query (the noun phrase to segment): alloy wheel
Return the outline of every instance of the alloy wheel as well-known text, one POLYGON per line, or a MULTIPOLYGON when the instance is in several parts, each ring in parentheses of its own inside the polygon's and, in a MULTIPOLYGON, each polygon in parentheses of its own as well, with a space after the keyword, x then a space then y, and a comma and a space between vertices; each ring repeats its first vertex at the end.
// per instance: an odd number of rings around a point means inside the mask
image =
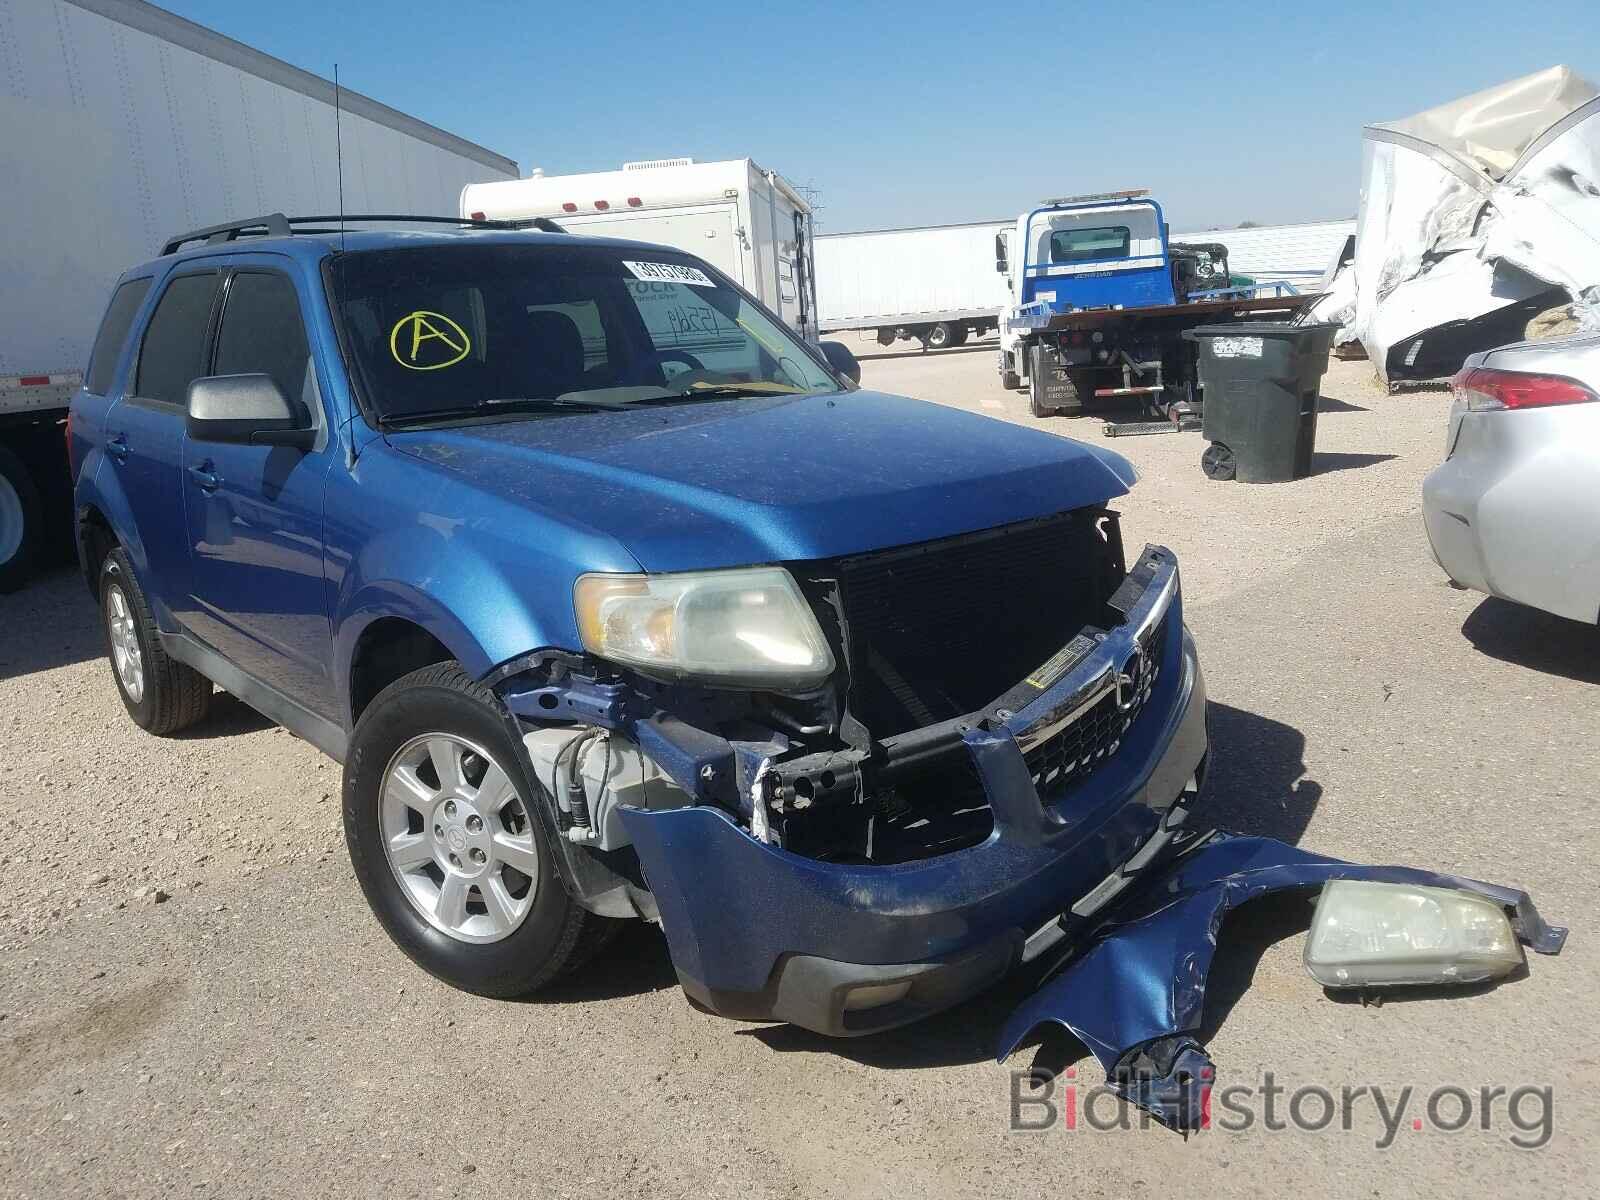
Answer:
POLYGON ((531 815, 509 775, 484 748, 453 734, 438 732, 413 737, 392 758, 382 779, 380 831, 389 865, 411 905, 433 926, 456 940, 472 943, 493 943, 511 935, 527 917, 538 889, 540 871, 531 815))
POLYGON ((113 583, 106 590, 106 618, 113 663, 121 685, 129 700, 136 705, 142 702, 145 685, 145 672, 133 611, 121 586, 113 583))

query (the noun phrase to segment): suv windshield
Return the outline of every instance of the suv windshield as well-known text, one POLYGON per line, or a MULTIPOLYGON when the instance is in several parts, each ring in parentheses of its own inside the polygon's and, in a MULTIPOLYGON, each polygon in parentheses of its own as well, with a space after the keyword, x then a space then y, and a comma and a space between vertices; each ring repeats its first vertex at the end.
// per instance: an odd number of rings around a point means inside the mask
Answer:
POLYGON ((840 385, 790 333, 695 258, 642 245, 635 249, 587 246, 519 245, 497 242, 403 247, 338 255, 333 267, 335 300, 366 396, 381 420, 400 421, 475 415, 492 410, 610 407, 750 394, 834 392, 840 385))

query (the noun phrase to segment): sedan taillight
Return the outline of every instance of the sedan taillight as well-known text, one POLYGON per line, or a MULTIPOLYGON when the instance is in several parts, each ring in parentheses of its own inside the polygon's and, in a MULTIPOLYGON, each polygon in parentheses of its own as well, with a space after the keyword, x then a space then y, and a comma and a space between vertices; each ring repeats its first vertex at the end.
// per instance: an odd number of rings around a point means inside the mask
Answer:
POLYGON ((1458 373, 1451 383, 1455 394, 1466 401, 1469 411, 1519 410, 1600 401, 1600 395, 1576 380, 1560 376, 1477 368, 1458 373))

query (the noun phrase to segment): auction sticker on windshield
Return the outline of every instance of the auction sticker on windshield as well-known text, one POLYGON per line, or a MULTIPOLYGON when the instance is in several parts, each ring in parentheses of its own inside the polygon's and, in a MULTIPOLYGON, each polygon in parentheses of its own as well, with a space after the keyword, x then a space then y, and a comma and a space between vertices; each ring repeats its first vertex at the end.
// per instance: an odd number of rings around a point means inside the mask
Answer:
POLYGON ((659 282, 672 282, 703 287, 717 287, 716 283, 703 272, 693 266, 655 262, 644 262, 624 260, 624 264, 638 279, 659 282))

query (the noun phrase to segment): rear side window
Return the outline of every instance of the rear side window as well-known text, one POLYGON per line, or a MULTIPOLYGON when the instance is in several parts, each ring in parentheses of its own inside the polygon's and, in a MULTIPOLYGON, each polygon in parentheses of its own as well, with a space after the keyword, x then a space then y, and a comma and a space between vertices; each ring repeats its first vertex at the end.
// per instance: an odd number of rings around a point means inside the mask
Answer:
POLYGON ((148 291, 151 280, 144 278, 129 281, 119 286, 113 296, 93 346, 86 384, 87 391, 97 395, 104 395, 110 390, 122 349, 125 344, 135 316, 148 291))
POLYGON ((186 405, 188 384, 205 373, 205 340, 210 313, 219 282, 216 273, 178 277, 167 287, 152 316, 141 347, 135 391, 139 397, 180 406, 186 405))
POLYGON ((278 385, 285 397, 304 406, 305 414, 309 415, 312 393, 308 378, 309 348, 294 285, 287 277, 276 273, 240 272, 234 276, 227 291, 213 370, 218 375, 267 373, 278 385))

